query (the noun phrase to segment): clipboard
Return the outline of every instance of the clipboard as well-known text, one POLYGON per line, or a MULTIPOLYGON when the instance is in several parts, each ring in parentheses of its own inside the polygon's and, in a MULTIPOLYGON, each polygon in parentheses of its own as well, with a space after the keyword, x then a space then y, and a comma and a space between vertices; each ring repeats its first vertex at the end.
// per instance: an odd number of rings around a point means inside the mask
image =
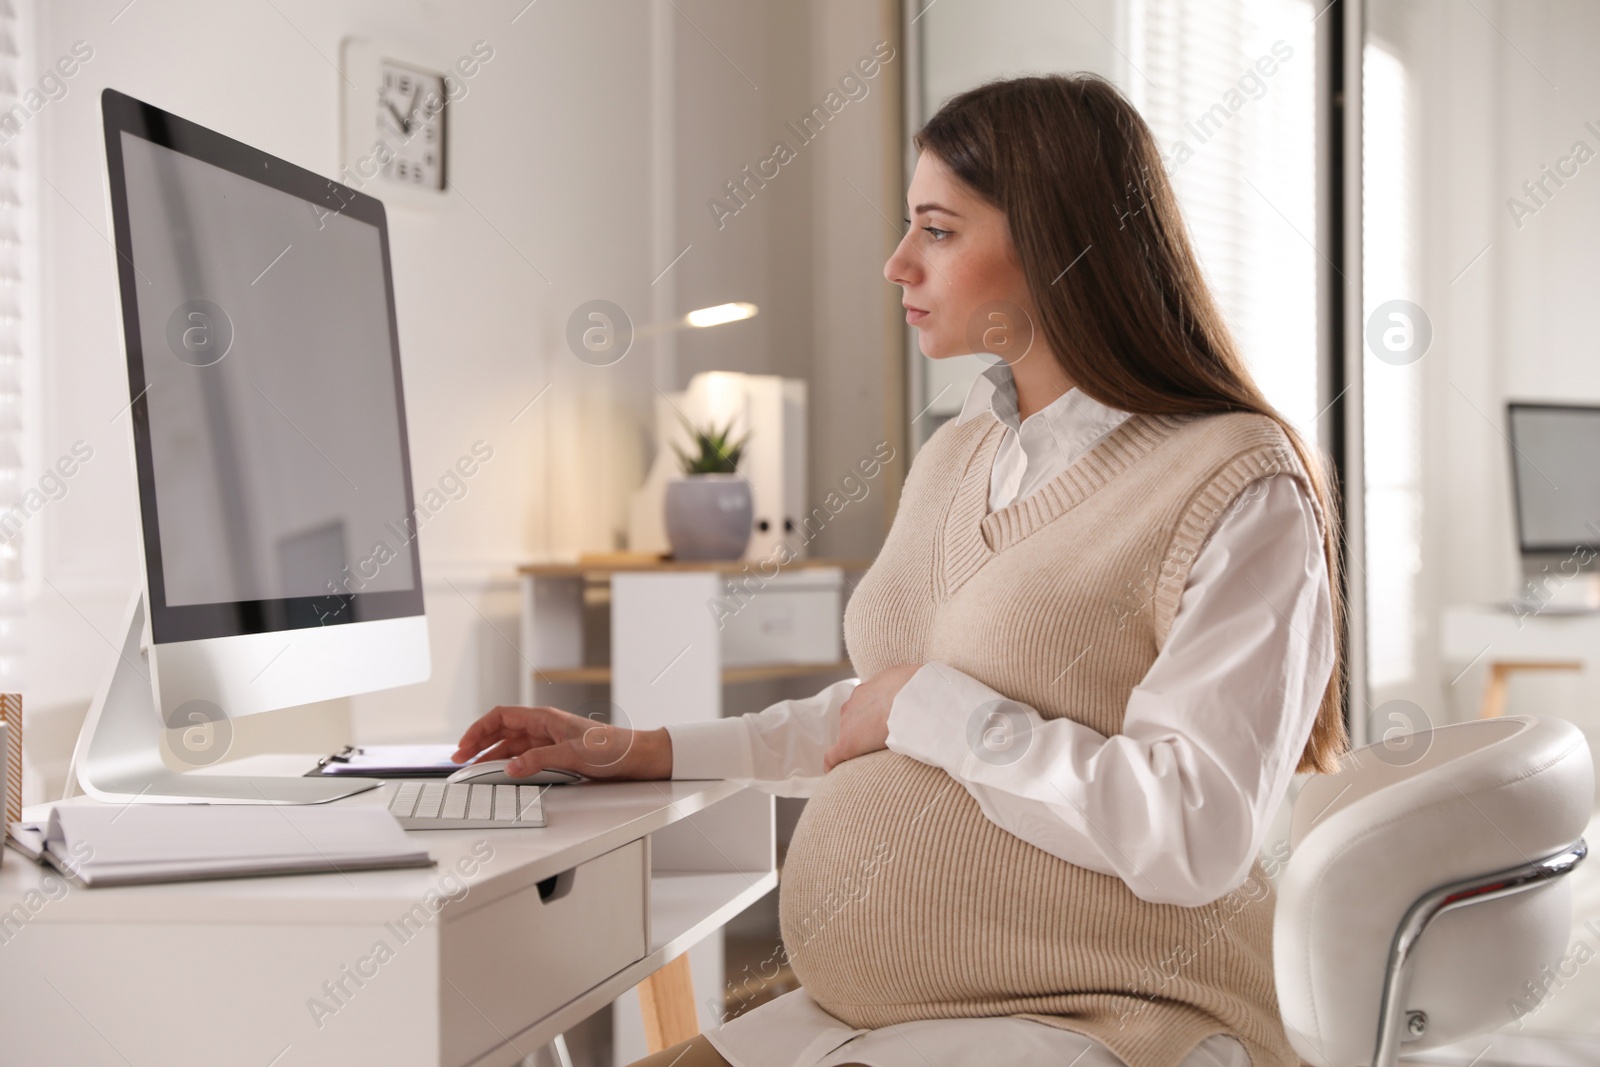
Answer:
POLYGON ((457 750, 454 744, 427 744, 423 745, 378 745, 346 746, 338 752, 322 757, 306 776, 396 778, 446 778, 467 764, 451 762, 450 756, 457 750))

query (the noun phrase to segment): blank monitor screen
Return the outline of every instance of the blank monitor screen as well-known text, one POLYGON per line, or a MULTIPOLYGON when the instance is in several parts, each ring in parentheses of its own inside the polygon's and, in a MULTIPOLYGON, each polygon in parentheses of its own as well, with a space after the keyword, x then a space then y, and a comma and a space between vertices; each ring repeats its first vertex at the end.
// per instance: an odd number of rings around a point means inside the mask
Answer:
POLYGON ((107 100, 108 142, 119 250, 147 559, 157 642, 386 618, 421 611, 410 477, 384 218, 377 202, 190 123, 125 98, 121 123, 107 100))
POLYGON ((1507 406, 1520 547, 1523 552, 1571 552, 1575 547, 1600 545, 1600 407, 1514 403, 1507 406))

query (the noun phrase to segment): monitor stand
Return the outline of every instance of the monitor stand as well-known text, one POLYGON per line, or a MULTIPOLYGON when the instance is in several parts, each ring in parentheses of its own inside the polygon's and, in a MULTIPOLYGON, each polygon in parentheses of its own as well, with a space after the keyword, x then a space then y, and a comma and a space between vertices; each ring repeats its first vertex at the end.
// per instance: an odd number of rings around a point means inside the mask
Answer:
POLYGON ((381 780, 368 778, 254 777, 175 772, 164 762, 160 739, 166 727, 156 707, 149 660, 141 646, 143 627, 143 592, 133 594, 112 674, 92 703, 75 748, 73 763, 78 783, 89 796, 108 803, 222 803, 301 804, 320 803, 353 795, 383 785, 381 780))

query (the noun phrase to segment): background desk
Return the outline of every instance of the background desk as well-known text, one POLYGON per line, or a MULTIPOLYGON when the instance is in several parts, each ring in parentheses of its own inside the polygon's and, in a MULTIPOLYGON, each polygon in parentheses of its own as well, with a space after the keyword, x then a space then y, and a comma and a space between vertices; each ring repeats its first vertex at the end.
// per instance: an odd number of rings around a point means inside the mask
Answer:
MULTIPOLYGON (((439 864, 433 868, 170 884, 94 890, 76 888, 12 851, 0 869, 0 1062, 21 1064, 136 1065, 464 1065, 508 1067, 628 990, 774 888, 773 797, 716 780, 559 786, 544 795, 550 826, 540 830, 418 831, 439 864), (465 878, 457 864, 487 854, 465 878)), ((242 759, 232 766, 240 773, 290 772, 308 766, 313 756, 242 759)), ((387 803, 395 784, 340 803, 387 803)))
POLYGON ((608 703, 638 729, 720 718, 725 684, 802 679, 813 693, 835 676, 847 676, 854 670, 842 651, 842 617, 850 588, 873 561, 865 559, 805 559, 792 561, 767 578, 761 564, 744 561, 531 564, 521 567, 522 597, 520 636, 520 702, 527 706, 542 700, 541 689, 550 685, 609 686, 608 703), (730 636, 737 630, 763 630, 768 637, 754 643, 781 655, 761 663, 730 655, 730 636), (608 635, 586 648, 586 604, 604 604, 608 635), (832 596, 795 589, 820 571, 841 571, 843 580, 832 596), (795 650, 827 644, 827 657, 795 656, 795 650), (832 638, 818 643, 818 633, 832 638))
POLYGON ((1488 669, 1479 711, 1480 717, 1493 717, 1504 712, 1507 686, 1511 673, 1526 670, 1580 671, 1600 658, 1600 613, 1565 614, 1553 611, 1520 615, 1495 604, 1451 607, 1443 612, 1440 653, 1451 666, 1450 675, 1480 663, 1488 669))

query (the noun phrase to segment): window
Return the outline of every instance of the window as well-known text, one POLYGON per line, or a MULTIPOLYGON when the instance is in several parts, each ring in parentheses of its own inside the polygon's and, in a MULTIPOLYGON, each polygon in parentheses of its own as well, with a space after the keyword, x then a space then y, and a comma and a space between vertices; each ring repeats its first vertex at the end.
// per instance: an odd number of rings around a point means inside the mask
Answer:
MULTIPOLYGON (((1363 447, 1368 458, 1365 468, 1366 571, 1368 684, 1376 704, 1387 689, 1416 680, 1417 583, 1421 568, 1421 362, 1398 366, 1378 360, 1368 345, 1364 353, 1363 447)), ((1417 141, 1411 126, 1412 105, 1405 64, 1390 47, 1368 40, 1363 53, 1363 321, 1368 321, 1381 303, 1397 298, 1416 300, 1419 295, 1411 148, 1417 141)))
POLYGON ((1318 389, 1315 220, 1315 59, 1313 9, 1309 0, 1133 0, 1129 8, 1126 90, 1153 130, 1176 190, 1201 264, 1251 372, 1268 399, 1310 442, 1317 440, 1315 421, 1322 410, 1318 389))

